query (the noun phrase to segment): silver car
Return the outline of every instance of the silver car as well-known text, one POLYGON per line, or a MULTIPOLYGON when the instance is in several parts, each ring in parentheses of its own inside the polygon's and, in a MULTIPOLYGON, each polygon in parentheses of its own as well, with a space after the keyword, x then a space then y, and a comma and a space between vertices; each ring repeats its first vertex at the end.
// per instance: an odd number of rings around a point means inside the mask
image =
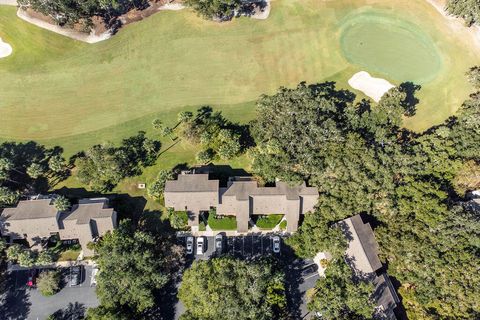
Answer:
POLYGON ((221 234, 217 234, 215 237, 215 248, 217 252, 222 253, 223 249, 223 235, 221 234))
POLYGON ((278 236, 273 236, 272 238, 272 242, 273 252, 276 253, 280 253, 280 237, 278 236))
POLYGON ((189 254, 193 254, 194 238, 193 236, 188 236, 186 239, 186 253, 189 254))

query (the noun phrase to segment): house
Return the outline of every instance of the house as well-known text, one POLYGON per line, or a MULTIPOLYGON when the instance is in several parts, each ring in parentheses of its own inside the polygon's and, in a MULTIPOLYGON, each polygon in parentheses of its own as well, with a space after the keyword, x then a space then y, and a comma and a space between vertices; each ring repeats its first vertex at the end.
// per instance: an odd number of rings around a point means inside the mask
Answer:
POLYGON ((230 178, 226 187, 220 187, 219 180, 210 180, 208 174, 183 173, 175 180, 166 182, 164 196, 166 206, 178 211, 187 211, 189 218, 189 225, 196 228, 199 224, 199 216, 201 212, 215 208, 218 215, 236 216, 237 232, 247 232, 251 215, 284 214, 287 222, 287 232, 293 232, 297 230, 299 221, 301 215, 313 210, 318 200, 318 188, 308 187, 303 183, 295 186, 291 186, 284 182, 278 181, 274 187, 259 187, 257 182, 249 177, 234 177, 230 178))
POLYGON ((53 235, 58 235, 60 240, 72 240, 77 241, 81 246, 85 256, 90 256, 94 253, 87 248, 87 244, 102 236, 108 231, 113 230, 117 225, 117 214, 112 208, 108 208, 108 199, 104 198, 100 198, 82 199, 67 212, 61 212, 56 209, 53 203, 54 197, 38 197, 37 199, 20 201, 15 208, 5 208, 2 213, 0 218, 1 230, 3 236, 8 236, 11 241, 20 239, 24 239, 33 247, 40 250, 42 247, 42 243, 53 235))
POLYGON ((397 319, 395 311, 400 301, 390 280, 378 256, 379 252, 379 248, 372 229, 369 223, 365 223, 360 214, 341 221, 339 225, 348 240, 348 247, 346 253, 347 261, 354 271, 357 276, 368 279, 376 287, 373 295, 377 305, 376 311, 380 318, 385 319, 397 319))

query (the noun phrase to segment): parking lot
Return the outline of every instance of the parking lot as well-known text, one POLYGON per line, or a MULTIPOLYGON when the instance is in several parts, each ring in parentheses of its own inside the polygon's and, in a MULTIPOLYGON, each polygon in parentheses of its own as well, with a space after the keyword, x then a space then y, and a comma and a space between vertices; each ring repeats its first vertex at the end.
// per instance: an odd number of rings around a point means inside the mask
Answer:
MULTIPOLYGON (((67 281, 63 281, 63 288, 56 294, 50 297, 43 296, 37 289, 28 287, 27 285, 29 270, 24 270, 12 271, 8 276, 7 285, 7 289, 0 298, 0 309, 1 319, 9 320, 18 319, 45 319, 51 314, 56 313, 62 319, 82 319, 87 308, 97 306, 98 302, 95 291, 95 287, 90 286, 92 271, 92 266, 85 266, 82 270, 79 286, 70 286, 67 281)), ((70 272, 70 268, 61 268, 60 270, 64 279, 66 280, 70 272)))
MULTIPOLYGON (((229 254, 236 257, 249 258, 270 255, 283 255, 284 247, 280 236, 280 253, 273 253, 273 237, 279 235, 273 234, 249 234, 251 235, 229 237, 223 236, 221 252, 215 248, 215 236, 205 237, 205 247, 204 254, 197 254, 196 246, 198 237, 194 237, 193 250, 192 256, 199 260, 205 260, 221 254, 229 254)), ((185 235, 179 237, 179 241, 186 246, 186 240, 187 236, 185 235)))

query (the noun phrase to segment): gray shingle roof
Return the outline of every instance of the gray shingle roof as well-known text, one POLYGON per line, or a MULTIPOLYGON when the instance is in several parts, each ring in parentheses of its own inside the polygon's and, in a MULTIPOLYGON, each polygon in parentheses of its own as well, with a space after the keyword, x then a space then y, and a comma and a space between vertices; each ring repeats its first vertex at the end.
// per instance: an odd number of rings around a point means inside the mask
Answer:
POLYGON ((108 198, 94 198, 92 199, 84 199, 80 200, 78 204, 73 206, 70 212, 66 213, 62 216, 63 220, 77 220, 76 224, 85 224, 89 223, 91 219, 107 218, 111 218, 113 214, 113 208, 108 208, 108 198))
POLYGON ((178 176, 177 180, 166 181, 165 188, 165 193, 172 192, 213 192, 218 191, 219 187, 219 180, 208 180, 208 174, 183 174, 178 176))
POLYGON ((2 213, 2 216, 7 220, 17 220, 38 219, 51 218, 57 216, 58 211, 53 204, 53 199, 38 199, 36 200, 25 200, 18 203, 17 207, 13 208, 5 208, 2 213))

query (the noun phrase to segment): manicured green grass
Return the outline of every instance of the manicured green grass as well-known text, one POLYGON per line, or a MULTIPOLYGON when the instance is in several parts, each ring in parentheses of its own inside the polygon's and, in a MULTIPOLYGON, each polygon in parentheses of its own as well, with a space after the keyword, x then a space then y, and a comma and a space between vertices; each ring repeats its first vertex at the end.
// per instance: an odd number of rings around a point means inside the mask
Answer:
POLYGON ((237 226, 236 218, 232 216, 216 216, 213 214, 209 214, 208 220, 208 224, 212 230, 216 231, 235 230, 236 230, 237 226))
MULTIPOLYGON (((364 67, 350 63, 343 57, 339 39, 343 19, 357 12, 385 15, 417 25, 435 44, 443 61, 442 67, 434 81, 423 84, 417 117, 406 123, 414 129, 423 129, 444 119, 452 113, 466 96, 469 89, 463 81, 463 72, 474 62, 476 55, 446 27, 444 19, 424 1, 399 0, 369 1, 356 1, 274 0, 271 16, 265 22, 243 18, 221 24, 204 21, 188 10, 180 12, 162 12, 140 22, 127 26, 111 39, 92 45, 77 42, 35 27, 15 17, 15 8, 0 6, 0 36, 13 46, 14 54, 0 61, 0 85, 2 89, 0 137, 4 139, 33 139, 52 144, 64 145, 68 151, 77 151, 100 140, 128 135, 150 123, 151 118, 160 116, 170 123, 181 109, 210 103, 226 111, 233 108, 237 112, 250 114, 251 110, 243 110, 240 104, 255 100, 261 93, 272 93, 281 85, 292 86, 300 81, 315 82, 333 79, 343 86, 351 75, 364 67)), ((417 64, 412 64, 410 70, 403 70, 407 79, 410 71, 415 76, 417 64)), ((401 55, 408 63, 409 55, 416 56, 414 50, 401 55)), ((374 76, 389 76, 374 71, 374 76)), ((398 58, 393 55, 391 62, 398 58)))
MULTIPOLYGON (((254 102, 262 93, 274 93, 279 86, 294 86, 301 81, 311 82, 336 81, 339 87, 348 88, 347 80, 355 73, 370 66, 364 63, 365 56, 351 58, 342 47, 342 32, 354 16, 362 15, 362 30, 377 30, 382 27, 395 36, 385 42, 370 31, 368 55, 380 60, 382 68, 368 70, 373 76, 382 77, 398 85, 400 79, 421 80, 422 88, 418 94, 420 101, 416 116, 405 120, 406 127, 419 131, 441 122, 454 113, 471 90, 466 84, 464 74, 466 69, 478 62, 478 52, 473 50, 473 42, 463 36, 464 31, 451 29, 440 14, 424 0, 274 0, 269 19, 261 21, 244 18, 221 24, 202 20, 189 10, 178 12, 163 12, 121 29, 112 39, 95 44, 84 44, 36 27, 17 18, 13 7, 0 6, 0 37, 14 48, 13 55, 0 60, 0 140, 35 140, 48 146, 62 146, 67 156, 107 140, 114 143, 143 129, 150 136, 159 135, 151 129, 151 120, 158 117, 168 126, 176 125, 178 111, 192 110, 207 104, 222 112, 231 120, 244 123, 254 119, 254 102), (409 25, 418 37, 412 40, 397 29, 398 25, 409 25), (395 23, 378 25, 378 19, 368 17, 386 17, 395 23), (426 59, 432 54, 442 62, 439 68, 426 59), (419 76, 419 70, 435 77, 429 82, 419 76), (427 44, 417 53, 419 42, 427 44), (391 69, 400 62, 402 67, 391 69), (437 50, 430 53, 432 44, 437 50), (393 74, 401 71, 401 78, 393 74)), ((194 157, 199 148, 181 140, 174 145, 168 138, 163 140, 163 152, 154 166, 145 169, 142 175, 126 179, 113 192, 126 192, 133 196, 145 196, 144 191, 136 188, 138 182, 150 182, 160 169, 168 169, 180 163, 195 164, 194 157)), ((228 163, 233 167, 249 169, 249 159, 245 155, 228 163)), ((56 187, 83 187, 72 177, 56 187)), ((148 201, 146 209, 160 210, 160 203, 148 201)), ((359 99, 365 97, 357 91, 359 99)))
POLYGON ((261 216, 257 218, 256 223, 255 223, 258 228, 263 229, 272 229, 277 225, 278 225, 283 217, 283 215, 281 214, 270 214, 272 215, 261 216))
POLYGON ((80 253, 80 252, 79 248, 78 250, 68 250, 61 252, 59 256, 58 261, 75 261, 78 257, 80 253))

